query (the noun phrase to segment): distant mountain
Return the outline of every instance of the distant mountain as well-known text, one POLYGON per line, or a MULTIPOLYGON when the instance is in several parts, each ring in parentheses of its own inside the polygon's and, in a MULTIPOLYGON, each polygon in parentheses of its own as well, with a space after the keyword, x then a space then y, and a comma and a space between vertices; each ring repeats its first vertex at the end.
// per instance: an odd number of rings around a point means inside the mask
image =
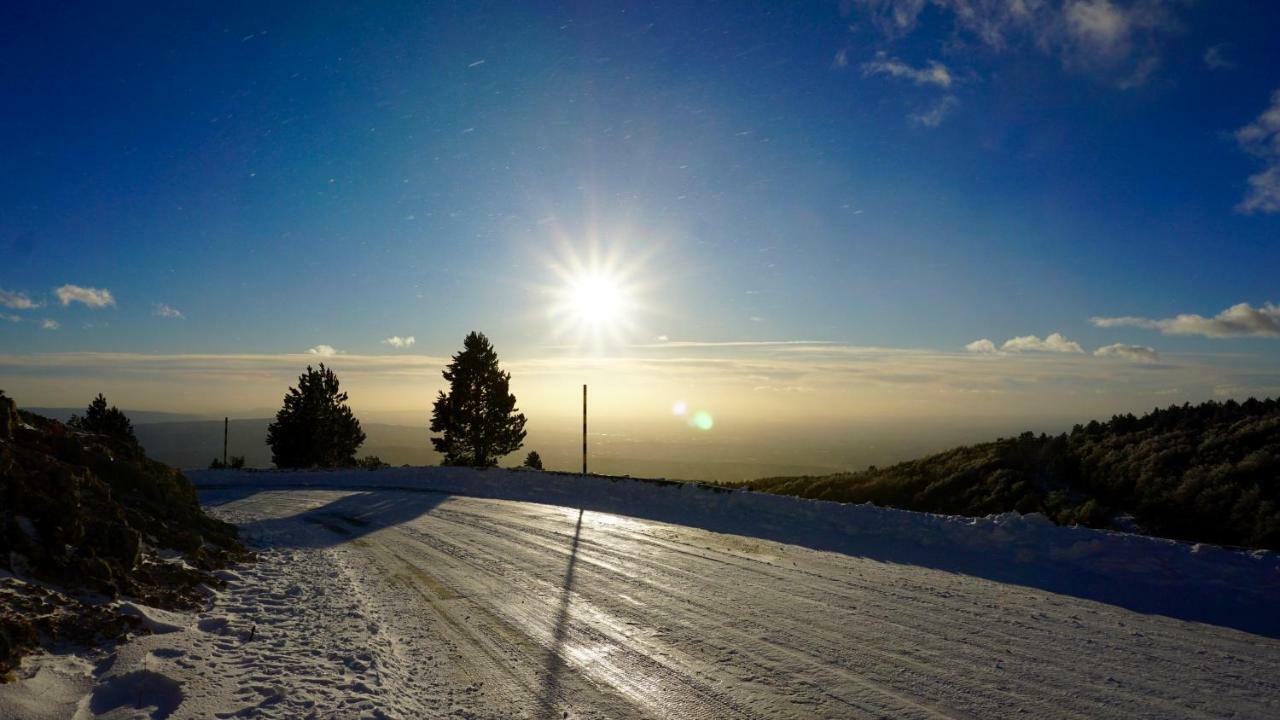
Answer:
MULTIPOLYGON (((223 421, 219 419, 149 423, 135 422, 134 430, 139 442, 151 457, 180 468, 206 468, 214 458, 221 459, 223 452, 223 421)), ((431 449, 425 428, 373 423, 361 423, 368 438, 358 451, 357 456, 376 455, 393 465, 437 465, 440 457, 431 449)), ((230 419, 228 431, 228 456, 245 456, 247 467, 272 468, 270 448, 265 444, 270 417, 248 419, 230 419)))
POLYGON ((1033 433, 960 448, 884 468, 820 476, 768 477, 741 484, 752 489, 816 499, 881 505, 912 510, 976 516, 1009 511, 1042 512, 1057 523, 1104 527, 1132 522, 1138 530, 1163 537, 1280 550, 1280 399, 1170 406, 1139 417, 1128 414, 1075 426, 1071 432, 1055 436, 1033 433))
MULTIPOLYGON (((734 445, 710 453, 693 446, 657 441, 618 441, 612 437, 592 436, 590 470, 604 474, 675 478, 716 482, 736 481, 764 474, 832 472, 840 466, 833 464, 788 463, 777 459, 742 457, 743 448, 734 445)), ((134 424, 135 435, 150 456, 173 466, 190 469, 208 467, 212 459, 222 457, 223 423, 221 419, 134 424)), ((426 425, 416 426, 361 422, 367 437, 356 456, 375 455, 391 465, 437 465, 441 460, 430 444, 426 425)), ((501 466, 519 465, 529 449, 538 451, 548 469, 575 470, 581 466, 581 438, 574 432, 533 432, 521 450, 502 459, 501 466)), ((247 467, 272 468, 270 450, 265 441, 270 418, 230 419, 228 456, 245 456, 247 467)))
MULTIPOLYGON (((210 415, 134 410, 123 409, 123 411, 134 424, 208 420, 214 417, 210 415)), ((67 422, 74 413, 82 415, 86 412, 84 406, 76 408, 41 407, 24 407, 25 411, 29 412, 61 422, 67 422)))

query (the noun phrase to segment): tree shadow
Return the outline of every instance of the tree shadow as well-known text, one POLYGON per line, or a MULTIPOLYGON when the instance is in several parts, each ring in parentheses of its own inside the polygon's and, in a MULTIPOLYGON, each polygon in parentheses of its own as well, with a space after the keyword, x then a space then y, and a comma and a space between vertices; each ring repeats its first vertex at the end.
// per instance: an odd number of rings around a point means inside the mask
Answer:
POLYGON ((446 493, 369 490, 347 494, 324 505, 288 516, 264 519, 238 525, 241 535, 251 543, 259 546, 305 548, 323 548, 346 543, 377 531, 411 521, 428 513, 450 497, 446 493))
POLYGON ((203 484, 198 487, 198 498, 200 505, 208 507, 216 507, 229 504, 252 496, 265 491, 261 488, 241 485, 232 485, 222 486, 210 484, 203 484))
POLYGON ((570 599, 572 594, 584 510, 580 509, 571 545, 569 558, 561 590, 561 599, 554 626, 551 643, 544 666, 542 689, 538 702, 540 717, 557 718, 555 703, 560 694, 562 678, 565 672, 567 665, 563 657, 563 650, 568 632, 570 599))

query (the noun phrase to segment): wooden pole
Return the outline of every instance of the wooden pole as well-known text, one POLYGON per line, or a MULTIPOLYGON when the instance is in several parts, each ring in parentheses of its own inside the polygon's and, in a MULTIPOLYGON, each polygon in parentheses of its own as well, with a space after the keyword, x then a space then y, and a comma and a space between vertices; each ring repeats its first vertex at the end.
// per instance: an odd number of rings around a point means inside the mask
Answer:
POLYGON ((224 441, 223 464, 225 468, 227 465, 228 436, 229 424, 229 417, 224 417, 224 441))
POLYGON ((587 385, 583 384, 583 428, 582 451, 582 474, 587 474, 587 385))

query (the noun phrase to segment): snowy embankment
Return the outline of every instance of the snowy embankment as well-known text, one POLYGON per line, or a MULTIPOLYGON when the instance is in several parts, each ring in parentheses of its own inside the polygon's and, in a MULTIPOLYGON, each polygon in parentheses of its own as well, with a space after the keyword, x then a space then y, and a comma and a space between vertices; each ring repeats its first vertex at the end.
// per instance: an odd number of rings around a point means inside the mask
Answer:
POLYGON ((781 542, 888 562, 922 566, 1089 599, 1133 609, 1280 638, 1280 555, 1084 528, 1055 526, 1041 515, 1004 514, 985 518, 943 516, 862 505, 851 505, 669 481, 493 469, 425 467, 331 471, 188 471, 188 475, 200 489, 312 488, 406 490, 531 502, 605 512, 781 542))

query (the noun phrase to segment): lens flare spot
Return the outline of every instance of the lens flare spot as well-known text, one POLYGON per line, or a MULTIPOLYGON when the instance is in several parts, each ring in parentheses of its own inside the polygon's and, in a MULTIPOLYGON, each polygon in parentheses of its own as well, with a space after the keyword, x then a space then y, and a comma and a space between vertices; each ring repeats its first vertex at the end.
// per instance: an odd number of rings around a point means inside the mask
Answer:
POLYGON ((691 426, 704 431, 708 431, 712 429, 714 422, 711 414, 705 411, 697 411, 692 417, 690 422, 691 426))
POLYGON ((683 417, 688 411, 687 403, 683 401, 676 401, 672 407, 672 412, 674 415, 683 417))

